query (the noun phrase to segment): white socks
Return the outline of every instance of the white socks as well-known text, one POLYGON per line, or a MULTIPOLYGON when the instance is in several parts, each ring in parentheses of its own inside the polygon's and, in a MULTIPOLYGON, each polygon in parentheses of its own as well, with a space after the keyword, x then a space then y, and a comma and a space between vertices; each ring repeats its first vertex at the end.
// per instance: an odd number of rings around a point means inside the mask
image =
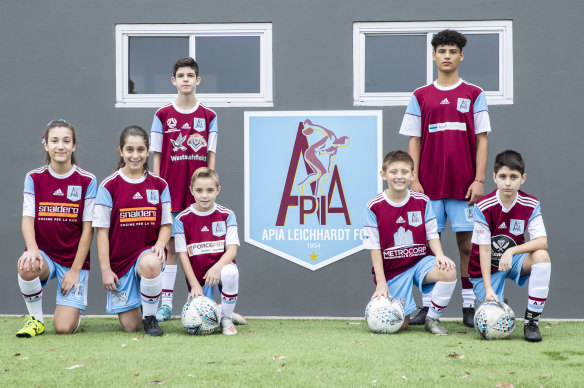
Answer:
POLYGON ((551 273, 551 263, 537 263, 532 265, 528 288, 528 302, 525 320, 531 319, 537 321, 544 308, 547 298, 549 290, 549 285, 551 273))
POLYGON ((444 282, 440 281, 436 282, 433 290, 431 296, 431 305, 428 312, 427 316, 435 319, 439 319, 442 314, 444 310, 448 305, 450 301, 451 297, 456 285, 456 280, 451 282, 444 282))
POLYGON ((30 281, 25 281, 18 274, 18 283, 22 294, 24 298, 29 315, 41 322, 45 321, 44 320, 42 305, 42 287, 40 279, 38 277, 30 281))
POLYGON ((177 265, 166 265, 162 274, 162 292, 161 305, 168 305, 172 309, 173 295, 173 291, 175 283, 177 270, 177 265))
POLYGON ((236 265, 232 264, 228 264, 223 267, 221 271, 221 281, 222 285, 221 296, 222 303, 221 308, 221 316, 231 318, 237 301, 238 293, 238 287, 239 273, 236 265))
POLYGON ((162 274, 159 274, 157 277, 150 279, 142 277, 140 283, 140 287, 142 306, 143 317, 152 315, 156 315, 156 312, 162 291, 162 274))

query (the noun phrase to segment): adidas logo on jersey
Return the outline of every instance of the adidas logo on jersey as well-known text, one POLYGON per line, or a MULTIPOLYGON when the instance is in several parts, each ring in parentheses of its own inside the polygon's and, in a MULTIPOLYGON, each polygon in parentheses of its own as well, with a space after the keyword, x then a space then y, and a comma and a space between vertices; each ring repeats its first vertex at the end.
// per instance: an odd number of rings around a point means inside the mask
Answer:
POLYGON ((401 216, 397 219, 396 223, 404 223, 406 222, 401 216))
POLYGON ((137 193, 133 196, 133 199, 143 199, 143 198, 139 192, 135 192, 137 193))
POLYGON ((444 100, 442 100, 440 104, 450 104, 450 103, 446 97, 444 100))
POLYGON ((208 232, 209 230, 205 225, 201 230, 201 232, 208 232))
POLYGON ((60 188, 55 191, 53 193, 54 196, 63 196, 64 194, 61 190, 60 188))
POLYGON ((182 127, 182 129, 191 129, 190 125, 187 123, 185 123, 182 127))
POLYGON ((507 228, 506 223, 505 222, 501 223, 498 227, 498 229, 503 229, 507 228))

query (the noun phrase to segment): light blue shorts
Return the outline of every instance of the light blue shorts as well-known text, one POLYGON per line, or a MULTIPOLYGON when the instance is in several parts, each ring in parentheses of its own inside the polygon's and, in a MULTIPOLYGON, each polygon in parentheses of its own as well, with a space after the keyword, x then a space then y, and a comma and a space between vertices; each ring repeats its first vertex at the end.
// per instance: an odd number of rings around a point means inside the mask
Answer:
MULTIPOLYGON (((491 284, 494 291, 498 296, 499 301, 503 302, 504 300, 505 279, 510 279, 521 287, 523 287, 529 278, 529 274, 522 276, 521 277, 522 265, 528 253, 524 253, 513 256, 511 269, 503 272, 497 271, 491 274, 491 284)), ((473 285, 473 291, 476 297, 478 306, 484 302, 486 295, 483 278, 479 277, 480 278, 470 278, 470 280, 473 285)))
POLYGON ((413 294, 412 285, 415 284, 422 293, 427 294, 433 290, 435 283, 423 284, 424 279, 430 271, 435 267, 436 263, 435 257, 429 255, 420 260, 420 261, 406 271, 395 277, 387 281, 388 288, 391 296, 400 299, 404 305, 404 309, 405 315, 409 315, 416 310, 416 306, 413 294))
POLYGON ((467 201, 449 198, 437 200, 431 200, 432 209, 436 217, 438 228, 438 232, 444 232, 447 217, 450 221, 452 231, 457 232, 472 231, 474 227, 473 207, 468 205, 467 201))
POLYGON ((119 279, 120 285, 117 286, 118 290, 117 292, 107 291, 107 297, 106 312, 109 314, 117 314, 134 309, 141 306, 142 304, 140 289, 140 278, 137 273, 137 266, 143 254, 152 251, 149 247, 141 252, 135 264, 130 268, 126 274, 119 279))
POLYGON ((72 289, 67 296, 62 295, 61 290, 61 283, 63 276, 71 269, 54 261, 47 256, 45 252, 39 249, 39 251, 49 266, 49 274, 47 279, 43 282, 41 282, 43 289, 48 282, 48 281, 56 277, 58 281, 57 289, 56 304, 59 305, 67 306, 76 308, 80 310, 85 310, 87 306, 87 296, 88 280, 89 270, 81 270, 77 287, 74 292, 72 289))

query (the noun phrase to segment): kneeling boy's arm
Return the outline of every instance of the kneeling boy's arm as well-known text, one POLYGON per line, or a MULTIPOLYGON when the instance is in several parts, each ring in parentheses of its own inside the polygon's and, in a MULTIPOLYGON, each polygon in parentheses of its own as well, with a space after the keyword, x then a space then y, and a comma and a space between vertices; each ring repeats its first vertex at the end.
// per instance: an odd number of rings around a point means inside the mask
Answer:
POLYGON ((220 265, 224 266, 231 263, 235 258, 237 253, 237 245, 233 244, 229 245, 228 244, 224 253, 221 257, 218 262, 220 265))
POLYGON ((485 290, 492 289, 491 278, 491 245, 479 245, 480 265, 485 290))
POLYGON ((547 236, 541 236, 522 244, 508 249, 514 255, 525 253, 530 253, 534 252, 538 250, 547 250, 547 236))
POLYGON ((200 288, 200 284, 193 271, 190 261, 188 257, 187 252, 179 252, 179 256, 182 268, 185 274, 185 276, 191 288, 191 289, 197 287, 197 284, 200 288))
POLYGON ((371 257, 376 279, 377 284, 385 284, 386 282, 385 274, 383 265, 383 261, 382 254, 380 249, 371 249, 371 257))
POLYGON ((160 176, 160 171, 161 157, 161 153, 159 152, 154 152, 153 155, 153 173, 158 176, 160 176))

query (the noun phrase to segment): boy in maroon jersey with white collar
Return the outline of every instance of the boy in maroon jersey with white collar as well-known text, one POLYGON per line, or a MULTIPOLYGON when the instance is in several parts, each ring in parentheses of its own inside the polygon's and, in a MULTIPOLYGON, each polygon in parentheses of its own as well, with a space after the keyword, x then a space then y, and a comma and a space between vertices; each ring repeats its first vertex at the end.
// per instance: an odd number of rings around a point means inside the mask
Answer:
POLYGON ((233 323, 233 314, 238 295, 239 272, 235 260, 239 241, 235 214, 230 210, 214 202, 221 189, 218 174, 209 168, 201 167, 194 172, 191 181, 191 190, 196 202, 188 207, 177 216, 174 224, 175 242, 175 248, 180 257, 181 265, 185 273, 190 293, 189 297, 207 296, 213 299, 213 288, 219 285, 221 292, 221 320, 220 324, 223 335, 234 335, 238 333, 233 323))
POLYGON ((547 248, 547 237, 540 209, 540 203, 537 199, 519 190, 526 178, 524 161, 518 151, 508 150, 496 155, 493 177, 498 189, 478 200, 474 208, 475 223, 472 240, 473 245, 470 258, 469 269, 474 292, 479 303, 486 300, 504 301, 505 280, 509 279, 523 287, 529 278, 528 301, 525 317, 524 336, 527 341, 538 342, 542 339, 537 322, 543 310, 548 295, 551 270, 551 263, 547 248), (529 241, 525 242, 524 233, 529 233, 529 241))

